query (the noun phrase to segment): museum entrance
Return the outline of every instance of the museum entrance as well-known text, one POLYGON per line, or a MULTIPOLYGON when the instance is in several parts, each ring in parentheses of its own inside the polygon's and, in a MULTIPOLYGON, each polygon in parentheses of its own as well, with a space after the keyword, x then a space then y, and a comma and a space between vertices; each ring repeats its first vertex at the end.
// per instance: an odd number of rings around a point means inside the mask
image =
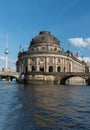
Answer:
POLYGON ((40 62, 40 71, 43 72, 44 72, 44 62, 40 62))
POLYGON ((43 72, 44 72, 44 67, 40 67, 40 71, 43 72))

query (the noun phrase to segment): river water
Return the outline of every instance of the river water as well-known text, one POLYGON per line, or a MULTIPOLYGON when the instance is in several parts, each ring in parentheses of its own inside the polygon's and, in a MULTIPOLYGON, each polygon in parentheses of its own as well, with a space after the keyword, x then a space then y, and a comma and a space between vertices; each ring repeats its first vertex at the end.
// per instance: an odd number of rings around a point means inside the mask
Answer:
POLYGON ((0 130, 90 130, 90 86, 72 86, 52 85, 27 85, 19 84, 14 81, 9 84, 5 81, 0 81, 0 130))

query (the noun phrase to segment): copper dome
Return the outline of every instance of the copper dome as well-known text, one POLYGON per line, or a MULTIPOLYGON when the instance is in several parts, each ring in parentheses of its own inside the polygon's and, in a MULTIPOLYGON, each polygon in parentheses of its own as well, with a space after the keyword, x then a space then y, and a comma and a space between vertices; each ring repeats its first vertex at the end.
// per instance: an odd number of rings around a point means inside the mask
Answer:
POLYGON ((41 31, 38 36, 37 36, 33 38, 32 39, 31 44, 30 42, 30 46, 38 44, 42 44, 40 43, 44 44, 43 43, 51 44, 55 44, 60 46, 60 41, 56 40, 58 39, 56 38, 53 36, 52 36, 50 32, 46 31, 41 31))

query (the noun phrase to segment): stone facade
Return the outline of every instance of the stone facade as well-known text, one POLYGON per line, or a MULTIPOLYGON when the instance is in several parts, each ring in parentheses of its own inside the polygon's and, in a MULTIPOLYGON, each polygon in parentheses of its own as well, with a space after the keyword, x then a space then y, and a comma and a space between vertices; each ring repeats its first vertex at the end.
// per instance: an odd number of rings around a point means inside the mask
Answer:
POLYGON ((39 35, 33 38, 32 39, 30 43, 29 47, 27 51, 20 51, 18 54, 18 61, 16 63, 17 68, 17 72, 20 72, 25 74, 29 73, 28 77, 26 78, 29 80, 33 80, 31 72, 34 72, 37 76, 36 75, 35 80, 39 79, 42 80, 48 80, 49 77, 49 80, 54 81, 55 77, 52 76, 52 75, 48 77, 49 76, 41 76, 36 74, 40 72, 49 73, 56 72, 54 73, 71 72, 83 72, 87 71, 85 69, 86 64, 83 62, 74 57, 72 53, 70 51, 64 52, 60 45, 60 41, 49 32, 47 31, 43 31, 39 33, 39 35))

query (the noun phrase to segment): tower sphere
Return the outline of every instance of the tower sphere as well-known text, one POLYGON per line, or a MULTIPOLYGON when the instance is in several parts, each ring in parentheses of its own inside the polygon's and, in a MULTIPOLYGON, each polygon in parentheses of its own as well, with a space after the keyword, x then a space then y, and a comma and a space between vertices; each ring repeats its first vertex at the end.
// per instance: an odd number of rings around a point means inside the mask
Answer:
POLYGON ((8 52, 8 48, 6 48, 5 53, 6 54, 10 53, 8 52))

